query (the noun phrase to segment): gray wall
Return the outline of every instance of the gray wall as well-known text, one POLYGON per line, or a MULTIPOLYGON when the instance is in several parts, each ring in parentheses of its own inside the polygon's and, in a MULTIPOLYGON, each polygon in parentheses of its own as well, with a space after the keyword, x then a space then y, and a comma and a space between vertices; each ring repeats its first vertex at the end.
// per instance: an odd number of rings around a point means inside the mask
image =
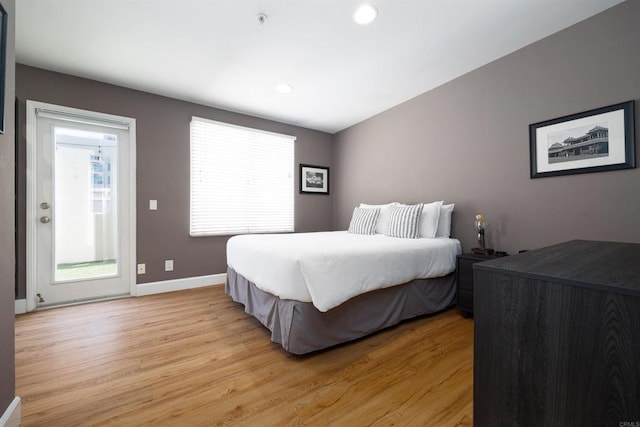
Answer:
MULTIPOLYGON (((530 179, 528 124, 634 99, 640 99, 640 0, 624 3, 498 60, 337 134, 334 140, 334 229, 346 228, 354 205, 361 202, 377 203, 390 201, 413 202, 445 199, 456 203, 453 225, 454 236, 460 238, 466 251, 477 244, 472 224, 476 213, 484 213, 489 221, 487 236, 491 247, 512 253, 577 238, 640 242, 640 169, 530 179)), ((639 123, 640 105, 636 105, 636 123, 639 123)))
MULTIPOLYGON (((228 237, 205 237, 193 238, 189 236, 189 125, 192 115, 296 136, 295 155, 296 169, 299 162, 332 167, 332 136, 329 134, 199 105, 18 64, 16 79, 16 94, 20 102, 19 181, 19 229, 21 233, 19 240, 19 297, 24 298, 25 292, 24 240, 25 196, 25 118, 26 99, 136 118, 137 129, 137 262, 146 264, 147 274, 137 276, 140 283, 221 273, 226 271, 225 247, 228 237), (174 272, 164 272, 164 259, 174 259, 174 272), (158 211, 148 211, 149 199, 158 199, 158 211)), ((296 181, 295 212, 295 231, 318 231, 331 229, 333 196, 298 194, 296 181)))
POLYGON ((15 77, 15 0, 3 0, 2 4, 8 15, 6 70, 4 105, 4 134, 0 134, 0 417, 4 413, 15 396, 14 318, 15 276, 14 193, 15 159, 14 143, 15 131, 14 121, 15 77))

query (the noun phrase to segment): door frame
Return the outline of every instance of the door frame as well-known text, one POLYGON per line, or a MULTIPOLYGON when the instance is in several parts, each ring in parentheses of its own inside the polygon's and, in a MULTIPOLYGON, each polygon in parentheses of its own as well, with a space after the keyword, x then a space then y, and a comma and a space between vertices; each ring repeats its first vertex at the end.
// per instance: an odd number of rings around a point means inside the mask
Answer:
POLYGON ((130 247, 129 272, 123 271, 122 275, 130 278, 130 296, 137 296, 136 249, 136 119, 127 117, 62 106, 38 101, 27 100, 26 113, 26 233, 26 312, 32 311, 37 308, 36 297, 37 292, 36 239, 37 212, 36 187, 37 131, 37 109, 44 109, 65 115, 72 115, 125 124, 129 125, 129 177, 129 218, 123 218, 124 221, 128 221, 130 231, 129 242, 130 247))

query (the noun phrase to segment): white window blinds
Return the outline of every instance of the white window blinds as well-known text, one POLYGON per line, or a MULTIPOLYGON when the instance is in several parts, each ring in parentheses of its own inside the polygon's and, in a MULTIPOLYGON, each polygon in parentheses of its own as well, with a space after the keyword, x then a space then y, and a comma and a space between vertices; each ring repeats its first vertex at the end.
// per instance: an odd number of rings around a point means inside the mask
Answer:
POLYGON ((192 116, 190 129, 191 149, 190 232, 191 236, 224 235, 269 232, 294 232, 294 137, 226 124, 192 116))

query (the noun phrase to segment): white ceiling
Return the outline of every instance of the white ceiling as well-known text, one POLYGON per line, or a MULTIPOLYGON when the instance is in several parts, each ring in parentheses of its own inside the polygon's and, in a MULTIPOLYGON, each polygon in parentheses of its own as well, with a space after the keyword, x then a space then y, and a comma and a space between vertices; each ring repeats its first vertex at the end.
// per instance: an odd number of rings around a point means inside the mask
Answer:
POLYGON ((623 0, 370 0, 379 11, 378 19, 368 26, 356 25, 350 17, 361 0, 17 0, 16 47, 17 62, 37 67, 333 133, 350 126, 612 6, 623 0), (278 93, 274 87, 284 81, 295 89, 289 94, 278 93), (265 13, 269 18, 264 25, 258 24, 258 13, 265 13))

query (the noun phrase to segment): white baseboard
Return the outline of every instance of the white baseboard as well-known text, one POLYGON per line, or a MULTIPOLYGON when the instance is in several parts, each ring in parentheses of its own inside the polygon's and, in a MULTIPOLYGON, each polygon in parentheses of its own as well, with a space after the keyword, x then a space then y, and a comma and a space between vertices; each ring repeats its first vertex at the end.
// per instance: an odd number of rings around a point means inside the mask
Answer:
POLYGON ((19 427, 21 420, 21 397, 16 396, 10 404, 0 419, 0 427, 19 427))
MULTIPOLYGON (((136 295, 141 296, 196 288, 214 285, 223 285, 226 281, 226 273, 194 277, 138 284, 136 287, 136 295)), ((23 314, 27 312, 26 299, 15 300, 15 314, 23 314)), ((0 427, 3 427, 1 423, 0 427)))
POLYGON ((22 314, 26 313, 26 299, 17 299, 19 300, 15 300, 15 314, 22 314))
POLYGON ((214 285, 220 285, 226 283, 226 273, 203 276, 154 282, 139 284, 136 286, 137 296, 141 296, 196 288, 214 285))

